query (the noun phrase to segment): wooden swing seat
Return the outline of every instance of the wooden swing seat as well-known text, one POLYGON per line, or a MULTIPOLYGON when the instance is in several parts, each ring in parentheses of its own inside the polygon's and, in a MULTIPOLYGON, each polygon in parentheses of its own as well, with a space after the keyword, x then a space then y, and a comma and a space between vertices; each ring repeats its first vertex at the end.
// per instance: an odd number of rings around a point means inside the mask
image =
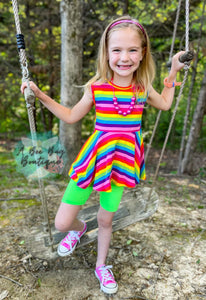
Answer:
MULTIPOLYGON (((113 221, 113 232, 117 231, 135 223, 144 219, 145 219, 154 214, 157 209, 159 200, 157 193, 153 190, 151 195, 148 201, 148 198, 151 188, 146 187, 142 187, 134 190, 127 190, 124 192, 122 200, 119 209, 115 214, 113 221)), ((33 228, 27 241, 26 240, 28 249, 33 256, 43 259, 50 259, 58 257, 56 250, 58 243, 64 238, 67 233, 61 233, 56 230, 53 224, 52 229, 53 247, 54 251, 51 250, 51 246, 49 242, 49 238, 47 233, 44 233, 40 227, 33 228)), ((81 247, 86 245, 96 240, 98 232, 97 218, 96 217, 99 205, 94 205, 81 210, 78 216, 81 219, 85 220, 87 224, 87 231, 85 235, 81 238, 81 243, 78 244, 77 247, 81 247)))

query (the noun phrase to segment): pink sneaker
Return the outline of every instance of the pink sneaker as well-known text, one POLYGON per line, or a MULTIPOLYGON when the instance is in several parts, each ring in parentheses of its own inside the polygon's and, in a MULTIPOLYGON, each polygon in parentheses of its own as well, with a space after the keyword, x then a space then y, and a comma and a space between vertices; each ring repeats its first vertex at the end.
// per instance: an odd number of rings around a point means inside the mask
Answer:
POLYGON ((111 270, 112 266, 109 266, 101 265, 95 269, 95 274, 100 283, 100 287, 103 292, 110 294, 116 293, 118 289, 118 285, 115 280, 113 274, 111 270))
POLYGON ((69 232, 66 236, 60 243, 57 250, 59 256, 66 256, 71 254, 75 249, 75 246, 76 248, 78 242, 80 242, 80 238, 83 236, 87 229, 87 226, 85 222, 83 220, 84 226, 83 231, 69 231, 69 232))

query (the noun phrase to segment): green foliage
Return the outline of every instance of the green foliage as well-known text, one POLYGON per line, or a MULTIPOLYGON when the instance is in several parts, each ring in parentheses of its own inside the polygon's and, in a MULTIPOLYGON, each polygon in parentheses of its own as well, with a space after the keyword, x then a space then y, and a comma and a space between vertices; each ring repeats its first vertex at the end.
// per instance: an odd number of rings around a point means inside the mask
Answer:
MULTIPOLYGON (((59 86, 60 70, 59 66, 60 54, 60 19, 57 1, 19 1, 19 16, 21 24, 22 33, 24 34, 31 79, 37 82, 42 89, 57 100, 59 99, 59 86)), ((27 113, 24 98, 20 93, 21 77, 21 71, 19 61, 19 57, 16 45, 16 32, 13 11, 11 4, 8 0, 6 3, 0 3, 2 13, 0 21, 0 46, 1 50, 0 61, 1 68, 0 81, 0 112, 2 119, 0 132, 7 132, 7 134, 17 132, 22 132, 29 131, 29 127, 27 113)), ((37 102, 36 107, 36 120, 38 131, 46 130, 45 131, 51 130, 57 120, 54 118, 54 124, 50 124, 51 114, 37 102)))
MULTIPOLYGON (((130 0, 126 1, 100 0, 85 0, 83 19, 84 23, 83 30, 84 43, 83 48, 83 84, 94 75, 96 65, 95 64, 100 37, 105 27, 110 20, 122 15, 129 14, 139 20, 146 28, 150 37, 152 50, 157 66, 157 75, 153 86, 160 92, 163 86, 163 80, 168 71, 165 65, 168 59, 172 40, 173 28, 178 4, 178 0, 172 1, 162 1, 156 0, 148 1, 130 0)), ((30 76, 37 84, 53 98, 58 101, 60 96, 60 58, 61 38, 59 4, 59 0, 30 1, 26 0, 19 0, 19 14, 22 32, 25 37, 27 55, 29 63, 30 76)), ((15 36, 16 32, 12 7, 10 1, 0 1, 0 8, 1 12, 0 21, 0 108, 1 122, 0 133, 6 133, 11 136, 15 133, 30 132, 24 98, 20 93, 21 73, 15 36)), ((169 146, 178 147, 180 142, 188 93, 191 82, 191 75, 187 81, 172 131, 169 142, 169 146)), ((197 74, 193 91, 191 109, 188 124, 191 122, 198 98, 206 61, 205 54, 206 45, 205 41, 206 25, 204 23, 200 50, 197 74)), ((203 1, 190 1, 190 40, 191 48, 197 49, 198 37, 202 15, 203 1)), ((37 101, 35 115, 38 132, 53 130, 58 130, 58 121, 37 101)), ((162 113, 160 121, 154 142, 155 146, 161 146, 166 134, 172 111, 162 113)), ((184 2, 183 0, 177 32, 174 53, 184 48, 185 16, 184 2)), ((149 140, 158 111, 149 107, 144 113, 143 125, 146 141, 149 140)), ((94 119, 93 110, 83 121, 82 134, 85 139, 93 129, 94 119)), ((199 146, 200 151, 206 148, 206 123, 204 119, 199 146)), ((184 77, 182 72, 180 78, 184 77)))
POLYGON ((0 185, 1 189, 5 189, 6 188, 8 189, 14 185, 21 186, 23 187, 25 185, 26 181, 26 180, 23 176, 19 175, 17 178, 16 173, 16 164, 14 161, 14 159, 12 153, 3 149, 0 148, 0 163, 1 167, 0 172, 0 176, 1 180, 0 185))

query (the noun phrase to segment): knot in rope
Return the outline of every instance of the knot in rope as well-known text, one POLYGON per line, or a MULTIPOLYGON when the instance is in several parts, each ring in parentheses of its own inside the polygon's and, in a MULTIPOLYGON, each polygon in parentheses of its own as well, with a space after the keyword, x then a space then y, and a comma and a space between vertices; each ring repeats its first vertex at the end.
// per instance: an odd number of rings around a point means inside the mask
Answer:
POLYGON ((27 81, 25 80, 29 79, 29 73, 27 61, 24 65, 22 64, 21 63, 22 74, 22 78, 23 76, 22 81, 27 81))
POLYGON ((34 93, 30 87, 29 80, 27 79, 28 80, 24 80, 25 78, 24 79, 23 77, 22 82, 26 81, 27 83, 27 87, 24 91, 25 99, 27 108, 28 108, 32 107, 34 111, 35 96, 34 93))
POLYGON ((190 61, 186 61, 185 63, 184 61, 184 69, 185 71, 189 70, 190 66, 190 61))
POLYGON ((26 107, 29 109, 32 108, 30 109, 35 110, 35 106, 34 108, 33 104, 30 103, 26 103, 26 107))

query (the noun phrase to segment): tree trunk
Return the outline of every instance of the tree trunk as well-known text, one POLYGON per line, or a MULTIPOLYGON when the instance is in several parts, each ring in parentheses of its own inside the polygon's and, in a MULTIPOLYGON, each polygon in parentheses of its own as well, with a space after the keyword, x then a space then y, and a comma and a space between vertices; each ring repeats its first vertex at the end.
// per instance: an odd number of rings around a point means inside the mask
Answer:
MULTIPOLYGON (((61 104, 67 107, 72 107, 80 100, 82 91, 76 85, 82 85, 82 54, 83 50, 82 23, 82 1, 70 0, 62 0, 60 5, 61 19, 61 89, 61 104)), ((81 122, 74 124, 67 124, 60 120, 60 142, 64 145, 68 155, 68 163, 65 167, 65 173, 67 173, 69 167, 73 161, 77 154, 80 148, 81 142, 81 122)))
POLYGON ((199 95, 198 102, 195 110, 191 127, 188 140, 186 146, 184 158, 182 162, 181 172, 183 173, 187 173, 192 175, 198 172, 199 172, 199 167, 197 163, 194 158, 197 142, 199 137, 202 126, 205 111, 206 105, 206 71, 205 71, 203 80, 199 95))

